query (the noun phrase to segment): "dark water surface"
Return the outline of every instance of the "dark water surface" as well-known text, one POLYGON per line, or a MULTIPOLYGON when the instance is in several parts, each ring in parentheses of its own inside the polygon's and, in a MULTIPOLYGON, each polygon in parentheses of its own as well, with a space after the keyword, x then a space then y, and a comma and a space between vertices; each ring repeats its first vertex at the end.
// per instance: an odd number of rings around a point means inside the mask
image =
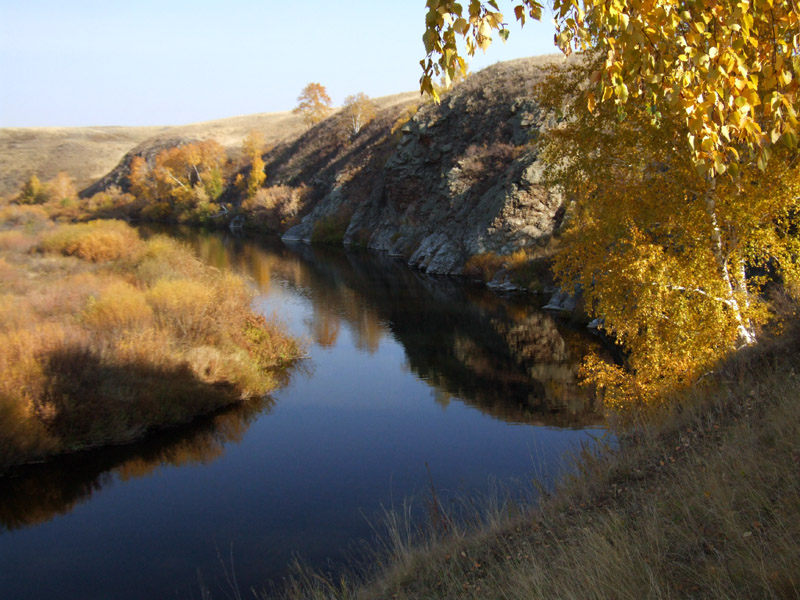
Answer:
POLYGON ((282 319, 293 334, 306 339, 310 358, 294 371, 287 386, 257 406, 229 411, 134 445, 100 450, 28 468, 11 478, 0 479, 0 599, 200 598, 199 578, 220 598, 223 575, 218 552, 230 566, 230 555, 242 591, 285 577, 289 561, 297 554, 314 566, 341 559, 357 540, 372 537, 368 518, 376 518, 382 506, 401 505, 405 497, 427 495, 431 478, 441 495, 487 492, 492 482, 554 475, 564 453, 603 434, 603 420, 593 401, 574 384, 578 362, 593 341, 536 309, 529 301, 505 299, 453 279, 428 277, 389 257, 234 238, 224 234, 184 234, 203 259, 217 267, 249 274, 258 289, 257 307, 282 319))

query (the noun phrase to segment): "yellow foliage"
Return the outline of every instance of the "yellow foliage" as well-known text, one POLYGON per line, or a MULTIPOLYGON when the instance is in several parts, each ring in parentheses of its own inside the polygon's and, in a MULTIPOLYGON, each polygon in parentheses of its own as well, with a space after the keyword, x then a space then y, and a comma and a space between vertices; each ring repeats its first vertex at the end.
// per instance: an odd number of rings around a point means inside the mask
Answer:
MULTIPOLYGON (((561 239, 563 250, 555 257, 554 270, 566 290, 579 284, 591 313, 604 319, 605 329, 626 352, 625 368, 594 362, 585 371, 617 401, 653 401, 674 389, 691 384, 739 346, 755 342, 756 327, 767 316, 758 296, 765 279, 748 273, 753 267, 774 270, 786 280, 797 279, 798 242, 793 221, 800 206, 800 170, 786 153, 777 153, 767 172, 761 171, 753 161, 740 163, 740 178, 709 178, 696 172, 693 155, 680 141, 686 130, 682 116, 669 113, 654 115, 650 108, 632 101, 627 103, 623 120, 611 103, 599 104, 593 114, 573 108, 573 119, 547 133, 545 155, 551 166, 552 182, 562 186, 566 197, 571 199, 561 239)), ((573 74, 560 74, 542 93, 544 105, 563 103, 563 89, 577 89, 587 74, 577 66, 573 74)))
POLYGON ((92 328, 102 330, 141 328, 152 322, 153 318, 153 310, 148 304, 144 293, 134 286, 124 281, 120 280, 112 283, 105 288, 97 299, 92 298, 83 313, 82 318, 83 323, 92 328))
POLYGON ((301 115, 306 124, 310 127, 320 122, 329 116, 332 112, 331 106, 332 102, 325 87, 321 83, 312 82, 305 86, 298 97, 298 105, 292 111, 301 115))
POLYGON ((365 93, 359 92, 358 94, 347 96, 344 101, 343 110, 349 133, 353 136, 357 135, 365 125, 374 119, 375 115, 375 105, 365 93))
POLYGON ((46 252, 59 253, 69 256, 74 256, 94 262, 105 262, 125 257, 130 256, 141 247, 141 242, 136 231, 124 222, 118 221, 92 221, 88 223, 63 225, 44 235, 39 245, 40 249, 46 252))
POLYGON ((195 340, 205 340, 214 331, 213 322, 218 309, 214 304, 214 290, 208 286, 205 282, 188 279, 161 279, 146 293, 147 300, 154 310, 156 321, 160 327, 167 328, 176 332, 180 337, 195 340))
MULTIPOLYGON (((797 2, 781 1, 731 2, 668 0, 619 0, 612 2, 593 0, 552 0, 557 46, 567 55, 578 49, 595 61, 581 105, 592 111, 609 100, 624 110, 630 101, 645 103, 661 111, 679 115, 684 126, 680 142, 701 174, 713 176, 732 170, 735 177, 740 157, 750 151, 756 153, 759 167, 763 170, 776 144, 795 149, 800 138, 800 74, 798 58, 800 51, 800 7, 797 2)), ((491 46, 495 31, 503 41, 510 35, 497 2, 474 1, 466 5, 453 0, 427 0, 426 25, 423 40, 427 56, 422 62, 421 90, 439 100, 433 77, 443 72, 447 81, 467 71, 458 38, 462 37, 468 57, 491 46)), ((542 3, 538 0, 519 0, 511 3, 515 17, 523 26, 528 18, 541 19, 542 3)))

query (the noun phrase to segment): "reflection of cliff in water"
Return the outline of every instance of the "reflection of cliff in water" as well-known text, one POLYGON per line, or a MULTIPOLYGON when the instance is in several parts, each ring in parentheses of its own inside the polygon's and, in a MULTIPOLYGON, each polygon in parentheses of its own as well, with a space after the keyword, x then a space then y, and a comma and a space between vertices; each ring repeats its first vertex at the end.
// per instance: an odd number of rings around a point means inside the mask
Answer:
POLYGON ((264 291, 275 281, 282 281, 311 301, 314 313, 308 330, 317 343, 326 347, 334 344, 344 322, 348 324, 358 347, 370 352, 376 351, 383 336, 389 333, 404 346, 409 369, 435 388, 435 400, 445 406, 453 397, 497 418, 512 422, 578 427, 602 423, 602 416, 592 393, 577 386, 577 370, 582 357, 597 342, 587 334, 570 329, 522 299, 504 299, 484 289, 464 284, 461 280, 427 276, 388 256, 295 244, 288 248, 276 238, 256 241, 216 235, 193 236, 192 243, 203 258, 220 267, 234 267, 249 274, 264 291))
POLYGON ((0 531, 17 529, 48 521, 56 516, 68 513, 78 504, 90 499, 94 493, 111 484, 118 479, 124 481, 149 475, 161 467, 211 463, 222 455, 226 444, 239 442, 255 418, 272 407, 273 400, 265 396, 197 420, 191 424, 162 432, 135 444, 104 448, 50 460, 46 463, 19 468, 16 472, 3 478, 0 487, 0 531))

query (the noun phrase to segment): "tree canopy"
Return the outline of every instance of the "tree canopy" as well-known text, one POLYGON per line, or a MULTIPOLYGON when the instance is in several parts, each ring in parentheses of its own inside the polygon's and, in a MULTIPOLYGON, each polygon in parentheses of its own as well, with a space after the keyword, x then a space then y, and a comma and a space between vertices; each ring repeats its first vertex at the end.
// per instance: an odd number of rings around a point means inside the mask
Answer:
POLYGON ((308 126, 313 126, 328 117, 332 112, 332 101, 327 92, 326 88, 321 83, 313 82, 305 86, 298 97, 298 105, 292 111, 301 115, 308 126))
MULTIPOLYGON (((608 390, 611 400, 650 401, 675 388, 695 381, 735 347, 755 342, 756 325, 768 316, 759 294, 769 279, 795 285, 800 281, 798 232, 800 208, 800 157, 797 150, 800 64, 800 9, 795 1, 747 0, 552 0, 557 44, 566 55, 580 49, 583 57, 556 71, 539 91, 541 103, 555 114, 567 115, 540 137, 548 164, 550 182, 564 190, 568 208, 553 271, 563 287, 582 289, 589 311, 603 320, 603 326, 624 350, 624 367, 589 359, 585 367, 591 379, 608 390)), ((437 96, 432 77, 442 72, 449 78, 466 67, 464 56, 489 47, 494 33, 505 40, 510 33, 496 1, 471 0, 466 7, 452 0, 428 0, 421 90, 437 96)), ((542 6, 534 0, 511 2, 518 22, 540 17, 542 6)))
POLYGON ((361 92, 356 94, 347 96, 344 101, 343 110, 346 120, 346 125, 349 133, 353 136, 357 135, 365 125, 371 121, 375 116, 375 104, 365 93, 361 92))
MULTIPOLYGON (((773 146, 779 142, 792 149, 798 145, 800 97, 800 3, 789 0, 551 0, 557 32, 554 41, 565 54, 581 49, 599 59, 590 79, 593 88, 585 99, 591 111, 598 102, 614 100, 617 105, 625 105, 630 98, 642 98, 654 111, 667 109, 682 113, 685 123, 686 135, 697 169, 710 177, 732 168, 736 172, 743 152, 756 152, 759 166, 764 169, 773 146)), ((490 46, 494 31, 504 40, 510 32, 496 1, 469 0, 466 11, 456 0, 428 0, 424 40, 427 56, 422 62, 421 91, 435 95, 432 76, 441 72, 450 78, 467 67, 457 39, 462 38, 469 56, 490 46)), ((527 18, 540 19, 543 6, 536 0, 520 0, 512 3, 514 16, 523 26, 527 18)))

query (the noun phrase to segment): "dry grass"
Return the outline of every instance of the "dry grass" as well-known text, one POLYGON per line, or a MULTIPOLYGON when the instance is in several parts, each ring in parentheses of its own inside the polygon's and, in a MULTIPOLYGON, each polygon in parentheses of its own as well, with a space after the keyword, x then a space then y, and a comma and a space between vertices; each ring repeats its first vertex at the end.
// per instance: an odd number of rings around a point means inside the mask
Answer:
MULTIPOLYGON (((215 139, 234 155, 238 152, 244 138, 253 130, 261 132, 268 146, 295 138, 305 132, 306 128, 300 116, 290 111, 239 116, 185 125, 142 127, 53 127, 0 129, 0 195, 12 196, 32 174, 36 173, 42 181, 52 179, 60 171, 67 171, 75 180, 76 188, 82 189, 114 168, 128 151, 141 144, 152 144, 163 139, 180 138, 204 140, 215 139)), ((374 99, 380 109, 389 108, 419 95, 413 92, 374 99)))
POLYGON ((0 227, 13 227, 0 233, 0 315, 0 472, 14 465, 62 452, 137 439, 151 430, 183 423, 224 406, 263 395, 277 385, 282 369, 298 356, 298 347, 280 328, 251 312, 249 287, 238 277, 204 266, 187 248, 170 239, 157 236, 145 242, 127 224, 110 221, 58 226, 36 222, 41 232, 19 235, 19 211, 0 227))
POLYGON ((470 257, 465 264, 463 274, 489 283, 499 274, 504 274, 511 282, 520 287, 535 292, 541 291, 552 277, 549 261, 554 254, 558 241, 550 237, 545 245, 521 248, 508 255, 502 255, 492 252, 476 254, 470 257))
POLYGON ((45 252, 60 253, 66 256, 75 256, 82 259, 94 262, 106 262, 128 257, 139 250, 142 245, 137 233, 125 223, 120 221, 92 221, 88 223, 64 225, 46 233, 42 236, 38 248, 45 252))
POLYGON ((688 394, 674 399, 671 410, 641 415, 627 425, 618 448, 584 453, 576 459, 574 472, 564 478, 553 493, 544 492, 538 507, 493 502, 465 528, 442 511, 429 512, 431 524, 419 531, 407 512, 391 513, 387 520, 389 534, 373 556, 366 575, 330 579, 302 568, 281 596, 293 598, 402 599, 435 598, 506 599, 773 598, 800 598, 800 402, 800 342, 795 332, 736 357, 688 394))

